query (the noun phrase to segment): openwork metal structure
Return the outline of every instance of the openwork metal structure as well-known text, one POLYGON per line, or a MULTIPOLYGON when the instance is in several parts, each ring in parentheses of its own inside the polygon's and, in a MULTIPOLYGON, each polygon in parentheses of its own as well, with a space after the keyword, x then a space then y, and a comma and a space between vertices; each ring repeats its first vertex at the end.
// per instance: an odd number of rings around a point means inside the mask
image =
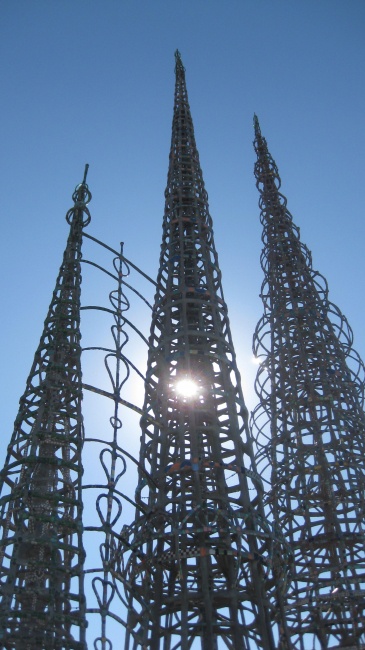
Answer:
MULTIPOLYGON (((82 348, 84 371, 86 366, 85 355, 90 353, 93 358, 92 369, 93 385, 83 383, 83 390, 91 391, 93 407, 98 400, 97 395, 102 397, 103 412, 105 409, 106 397, 111 405, 110 417, 101 428, 93 422, 86 421, 86 431, 83 450, 83 463, 85 471, 83 482, 84 522, 84 544, 86 552, 85 571, 85 591, 87 598, 86 615, 89 627, 87 637, 89 646, 97 650, 109 650, 122 647, 127 607, 127 603, 114 569, 114 559, 126 518, 124 506, 129 504, 136 507, 127 485, 131 482, 130 469, 139 463, 125 447, 130 436, 123 428, 122 416, 126 415, 126 408, 142 415, 142 409, 124 398, 126 385, 132 371, 137 374, 143 386, 146 378, 126 355, 128 344, 134 344, 130 339, 131 332, 137 335, 139 344, 148 345, 147 339, 126 316, 130 307, 129 294, 141 299, 150 313, 152 306, 130 282, 130 273, 134 272, 133 285, 137 274, 152 284, 157 284, 131 262, 123 256, 123 244, 118 252, 85 232, 83 236, 96 244, 113 255, 113 264, 101 265, 83 255, 82 262, 95 268, 113 280, 114 289, 109 292, 109 303, 107 307, 100 304, 85 305, 81 307, 83 314, 92 312, 93 320, 100 314, 112 316, 110 347, 86 346, 82 348), (100 353, 103 358, 104 374, 108 384, 103 388, 101 367, 96 358, 100 353)), ((134 437, 138 425, 137 418, 131 436, 134 437)), ((134 470, 133 482, 137 476, 134 470)))
POLYGON ((116 556, 116 569, 124 584, 129 604, 126 647, 171 650, 197 648, 208 650, 227 648, 236 650, 279 647, 278 633, 273 637, 267 586, 280 585, 278 592, 285 589, 285 579, 279 572, 286 561, 264 518, 261 505, 262 483, 256 472, 244 403, 230 330, 208 205, 188 101, 183 63, 177 51, 175 98, 160 264, 151 326, 140 456, 141 467, 136 495, 137 511, 134 523, 123 531, 124 540, 116 556))
POLYGON ((202 176, 180 54, 176 52, 176 87, 160 264, 156 283, 118 252, 82 231, 90 221, 87 173, 73 195, 74 205, 66 215, 70 232, 56 286, 16 420, 0 482, 0 647, 9 650, 86 650, 85 626, 91 621, 94 650, 110 650, 124 646, 125 650, 347 650, 365 648, 365 459, 364 366, 352 346, 352 332, 343 314, 329 301, 326 280, 312 268, 311 255, 301 241, 280 189, 280 176, 255 118, 256 179, 259 191, 264 248, 262 256, 264 315, 256 329, 253 352, 262 359, 255 386, 261 402, 252 415, 258 444, 257 469, 224 297, 207 196, 202 176), (105 312, 113 317, 110 347, 83 347, 103 354, 110 390, 81 382, 80 309, 105 312), (81 261, 105 272, 115 282, 108 307, 80 305, 81 261), (81 409, 82 388, 111 399, 110 432, 84 434, 81 409), (138 462, 122 444, 121 406, 140 412, 142 435, 138 462), (149 340, 127 316, 129 290, 139 297, 153 313, 149 340), (82 234, 114 254, 112 272, 81 256, 82 234), (126 346, 131 332, 148 346, 148 362, 145 376, 127 356, 126 346), (121 395, 132 370, 146 388, 142 410, 121 395), (153 307, 126 279, 132 269, 157 287, 153 307), (139 469, 135 500, 126 494, 127 458, 139 469), (93 462, 88 481, 81 482, 88 444, 92 446, 93 462), (124 519, 123 501, 137 507, 131 526, 124 519), (92 539, 88 567, 84 561, 85 540, 92 539), (286 576, 294 558, 289 590, 286 576), (90 519, 85 523, 84 503, 90 519))
POLYGON ((278 170, 255 117, 255 148, 257 155, 255 174, 259 191, 264 247, 261 260, 265 276, 262 291, 264 314, 257 327, 254 340, 254 353, 262 359, 255 384, 260 401, 254 415, 259 451, 258 464, 263 476, 271 481, 271 487, 265 498, 273 517, 294 551, 294 574, 286 605, 287 617, 294 647, 302 650, 336 648, 363 648, 365 643, 365 547, 364 524, 365 496, 365 421, 363 409, 364 385, 363 364, 352 347, 353 337, 350 327, 338 308, 329 301, 326 280, 313 269, 310 252, 300 241, 298 228, 294 224, 281 191, 278 170))
POLYGON ((40 341, 22 398, 4 468, 1 473, 1 520, 0 565, 1 577, 0 644, 2 648, 19 650, 52 649, 83 650, 85 646, 85 602, 83 584, 84 553, 82 536, 81 451, 83 440, 83 424, 81 412, 80 315, 80 297, 81 275, 80 264, 83 227, 89 223, 90 215, 87 205, 91 198, 86 181, 87 167, 83 182, 77 187, 73 195, 74 205, 66 215, 70 231, 62 263, 40 341))

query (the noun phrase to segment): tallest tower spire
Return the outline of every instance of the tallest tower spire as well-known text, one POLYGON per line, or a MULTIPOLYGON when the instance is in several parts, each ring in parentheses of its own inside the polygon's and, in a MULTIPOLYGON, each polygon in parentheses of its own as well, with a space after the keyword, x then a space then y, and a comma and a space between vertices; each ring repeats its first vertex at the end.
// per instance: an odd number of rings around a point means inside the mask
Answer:
POLYGON ((141 473, 136 495, 138 509, 134 524, 123 533, 125 542, 124 564, 120 567, 129 597, 129 615, 126 647, 174 650, 232 648, 239 650, 277 647, 273 640, 264 590, 272 541, 260 509, 262 484, 255 471, 245 408, 222 288, 218 259, 187 94, 184 69, 179 52, 176 52, 176 75, 175 98, 160 261, 150 334, 140 458, 141 473))

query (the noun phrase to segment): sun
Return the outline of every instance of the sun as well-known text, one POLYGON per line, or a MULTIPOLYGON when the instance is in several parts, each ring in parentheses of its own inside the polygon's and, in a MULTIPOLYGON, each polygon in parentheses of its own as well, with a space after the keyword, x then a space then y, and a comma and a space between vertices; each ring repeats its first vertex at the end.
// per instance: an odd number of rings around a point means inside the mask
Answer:
POLYGON ((175 387, 177 393, 186 398, 191 398, 197 395, 198 389, 198 385, 191 379, 187 378, 180 380, 176 383, 175 387))

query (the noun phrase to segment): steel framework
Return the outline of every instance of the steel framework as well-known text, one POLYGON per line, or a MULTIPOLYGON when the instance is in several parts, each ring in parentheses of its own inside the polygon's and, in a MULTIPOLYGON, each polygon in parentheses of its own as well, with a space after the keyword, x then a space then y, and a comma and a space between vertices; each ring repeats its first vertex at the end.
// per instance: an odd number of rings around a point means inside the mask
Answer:
POLYGON ((262 288, 264 314, 256 329, 254 340, 254 354, 263 359, 255 382, 260 403, 253 415, 259 447, 258 464, 263 476, 272 482, 266 498, 272 518, 284 533, 294 552, 294 574, 286 605, 287 618, 295 648, 302 650, 336 648, 363 648, 365 641, 365 556, 364 519, 365 497, 365 421, 363 409, 364 385, 362 361, 352 347, 353 336, 346 319, 337 307, 329 301, 326 280, 312 268, 311 254, 300 241, 299 233, 286 206, 287 201, 280 191, 281 183, 277 167, 269 152, 255 116, 256 183, 259 191, 264 247, 261 260, 265 278, 262 288))
POLYGON ((83 181, 73 193, 74 206, 66 215, 70 231, 62 263, 40 341, 20 404, 4 468, 0 476, 1 498, 0 502, 1 524, 0 561, 1 577, 0 644, 3 649, 32 650, 44 648, 48 650, 85 650, 85 602, 83 586, 83 562, 81 478, 82 474, 81 451, 83 440, 83 424, 81 412, 80 316, 81 256, 82 230, 91 220, 87 205, 91 198, 86 181, 87 166, 83 181))
POLYGON ((124 584, 129 602, 126 647, 172 650, 231 648, 235 650, 284 647, 285 626, 281 627, 282 641, 273 635, 269 598, 266 590, 276 588, 276 611, 280 613, 280 595, 285 589, 285 552, 273 536, 263 514, 261 480, 256 472, 247 418, 230 330, 208 205, 194 134, 187 94, 184 69, 180 56, 176 51, 176 77, 174 111, 160 262, 150 335, 140 458, 141 469, 136 493, 137 511, 134 523, 123 531, 124 540, 116 556, 116 570, 124 584))

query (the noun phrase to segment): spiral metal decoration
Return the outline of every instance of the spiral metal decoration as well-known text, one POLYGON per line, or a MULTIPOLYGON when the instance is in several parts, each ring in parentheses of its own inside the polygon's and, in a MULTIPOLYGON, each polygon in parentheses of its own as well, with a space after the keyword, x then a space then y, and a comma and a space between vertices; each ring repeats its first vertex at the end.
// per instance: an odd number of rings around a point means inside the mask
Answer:
POLYGON ((260 474, 271 484, 264 500, 276 524, 283 532, 294 553, 294 572, 285 607, 293 645, 298 650, 365 647, 365 420, 363 408, 364 392, 364 364, 352 347, 353 335, 346 319, 337 307, 329 301, 327 282, 312 266, 311 253, 300 241, 299 233, 286 206, 287 202, 280 190, 281 183, 277 167, 269 152, 255 117, 256 182, 259 193, 264 246, 261 262, 265 277, 262 288, 264 314, 257 326, 254 338, 254 353, 261 361, 256 380, 256 391, 260 401, 253 414, 253 425, 259 449, 257 459, 260 474))
MULTIPOLYGON (((136 504, 122 489, 127 467, 127 457, 131 463, 138 465, 138 461, 122 445, 123 439, 121 409, 129 408, 138 413, 143 413, 139 407, 127 401, 122 397, 124 388, 132 369, 145 381, 145 377, 125 354, 125 347, 130 339, 128 331, 131 327, 144 345, 148 343, 141 332, 126 316, 131 306, 126 291, 131 292, 140 299, 151 309, 151 306, 141 293, 125 279, 129 277, 131 267, 148 281, 155 283, 135 265, 124 257, 122 243, 119 253, 94 237, 87 235, 89 239, 115 255, 111 272, 91 259, 82 258, 82 262, 92 266, 111 277, 116 284, 116 288, 109 293, 110 308, 93 305, 81 306, 82 311, 103 311, 112 316, 113 322, 111 327, 112 347, 106 348, 97 346, 83 347, 83 352, 98 351, 105 353, 104 362, 107 376, 110 383, 110 392, 95 385, 83 384, 84 389, 113 400, 113 412, 109 420, 111 434, 99 438, 91 436, 89 431, 85 437, 85 450, 91 449, 93 458, 98 457, 101 470, 101 479, 97 482, 83 484, 84 501, 91 513, 97 516, 97 523, 89 524, 85 516, 84 530, 86 535, 91 534, 92 548, 99 547, 99 563, 95 564, 95 560, 91 557, 86 564, 86 579, 85 586, 94 596, 88 598, 87 616, 90 623, 92 618, 97 621, 99 633, 93 640, 94 650, 112 650, 115 646, 115 638, 120 648, 120 639, 126 624, 125 618, 128 604, 119 580, 116 580, 115 561, 117 550, 124 539, 123 532, 127 524, 123 512, 123 507, 127 501, 135 508, 136 504), (90 508, 90 503, 94 501, 94 507, 90 508)), ((100 474, 95 466, 94 472, 99 478, 100 474)))
POLYGON ((96 650, 111 650, 113 646, 111 638, 108 634, 108 620, 112 618, 122 625, 123 600, 116 605, 115 598, 119 599, 111 571, 111 559, 115 545, 114 527, 121 528, 121 518, 123 510, 123 495, 120 490, 120 481, 126 471, 126 460, 119 443, 122 424, 119 412, 120 408, 119 398, 123 387, 129 376, 129 367, 123 356, 123 349, 128 341, 128 335, 124 328, 124 312, 129 309, 129 302, 123 291, 123 278, 129 275, 129 270, 123 259, 123 243, 119 255, 113 259, 114 274, 117 279, 117 288, 110 292, 109 299, 114 322, 111 327, 112 339, 115 347, 107 352, 104 361, 106 370, 112 386, 112 396, 114 400, 113 414, 110 418, 111 434, 106 440, 86 437, 85 444, 92 443, 95 450, 100 446, 99 459, 103 472, 105 482, 85 485, 84 490, 97 490, 98 494, 95 501, 95 507, 99 521, 97 526, 85 526, 85 531, 93 531, 96 542, 98 532, 102 534, 99 546, 100 566, 88 569, 88 574, 92 576, 91 587, 98 607, 87 608, 87 613, 97 614, 100 621, 100 635, 94 639, 93 646, 96 650))
POLYGON ((0 552, 0 646, 9 650, 61 650, 85 650, 85 602, 83 582, 84 553, 82 536, 81 451, 83 444, 83 422, 81 413, 80 314, 81 269, 80 264, 83 227, 89 223, 90 215, 87 205, 91 198, 86 181, 87 165, 84 178, 73 194, 74 205, 66 215, 70 231, 62 263, 40 341, 20 404, 4 468, 0 474, 0 519, 1 529, 0 552))

